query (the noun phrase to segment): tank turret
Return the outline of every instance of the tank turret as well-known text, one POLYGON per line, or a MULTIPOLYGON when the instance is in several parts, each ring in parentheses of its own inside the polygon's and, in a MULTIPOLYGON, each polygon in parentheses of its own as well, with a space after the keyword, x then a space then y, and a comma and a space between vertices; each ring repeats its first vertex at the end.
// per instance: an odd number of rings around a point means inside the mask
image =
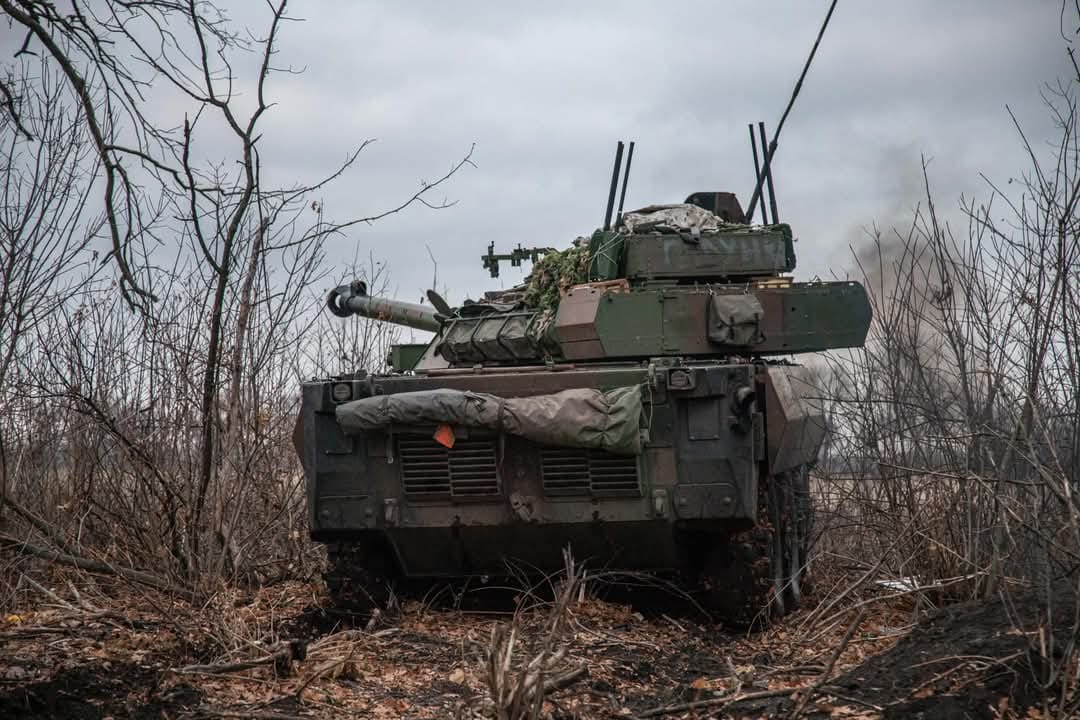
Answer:
MULTIPOLYGON (((796 266, 793 232, 788 224, 751 225, 724 219, 742 216, 738 201, 732 193, 698 191, 679 204, 650 206, 621 215, 612 229, 599 230, 565 250, 517 248, 514 253, 535 257, 533 272, 524 285, 439 313, 427 306, 368 296, 362 283, 333 290, 327 304, 338 316, 354 313, 437 333, 416 369, 486 365, 532 365, 549 361, 599 362, 665 357, 773 356, 863 345, 872 314, 864 287, 854 281, 796 282, 788 275, 796 266)), ((497 272, 498 258, 490 250, 482 259, 488 271, 497 272)))

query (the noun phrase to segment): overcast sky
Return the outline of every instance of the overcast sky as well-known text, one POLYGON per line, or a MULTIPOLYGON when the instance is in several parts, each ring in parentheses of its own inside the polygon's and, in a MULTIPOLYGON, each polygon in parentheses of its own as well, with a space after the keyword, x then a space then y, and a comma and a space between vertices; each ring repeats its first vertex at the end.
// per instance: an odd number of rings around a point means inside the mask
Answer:
MULTIPOLYGON (((323 193, 325 213, 337 219, 373 214, 393 206, 448 169, 475 144, 474 160, 433 197, 457 203, 436 212, 419 206, 367 226, 356 227, 328 247, 334 268, 371 255, 388 266, 393 295, 416 301, 432 280, 427 245, 438 261, 439 285, 451 302, 520 280, 524 273, 506 267, 500 280, 490 280, 478 261, 490 240, 503 252, 518 244, 562 247, 601 224, 616 140, 637 141, 626 206, 680 201, 696 190, 732 190, 747 204, 754 180, 746 123, 761 120, 775 126, 824 16, 828 0, 693 2, 337 2, 294 0, 290 14, 306 20, 283 27, 276 64, 305 70, 271 77, 268 96, 277 103, 265 120, 262 148, 265 182, 286 184, 319 179, 366 139, 374 139, 352 171, 323 193)), ((1069 74, 1059 26, 1060 0, 912 0, 902 3, 841 0, 782 137, 774 169, 781 217, 795 228, 800 279, 851 271, 849 244, 862 242, 861 228, 906 217, 920 196, 920 155, 928 157, 941 206, 954 207, 961 193, 985 192, 979 172, 1003 184, 1024 168, 1024 156, 1005 106, 1012 108, 1032 140, 1042 148, 1055 132, 1040 98, 1041 84, 1069 74)), ((253 28, 266 27, 260 3, 225 0, 232 16, 253 28)))
MULTIPOLYGON (((626 205, 680 201, 696 190, 733 190, 746 205, 754 182, 746 122, 776 124, 828 5, 827 1, 561 3, 397 2, 295 3, 291 12, 307 21, 285 26, 278 62, 305 68, 303 75, 275 77, 272 92, 279 104, 267 121, 263 152, 278 180, 313 179, 365 139, 376 138, 353 171, 324 194, 329 217, 374 213, 395 203, 444 171, 475 142, 474 167, 465 168, 437 195, 457 202, 451 209, 433 211, 420 207, 353 231, 330 247, 330 261, 344 264, 369 253, 387 263, 397 296, 417 301, 432 277, 429 244, 451 301, 522 278, 507 267, 499 281, 489 279, 478 261, 489 240, 505 251, 517 244, 563 246, 601 224, 616 139, 637 140, 626 205)), ((862 227, 903 217, 919 198, 920 156, 927 155, 942 204, 954 206, 961 192, 984 191, 979 172, 1003 183, 1023 168, 1023 155, 1005 106, 1011 107, 1033 139, 1043 144, 1054 133, 1040 99, 1040 84, 1068 74, 1057 1, 1026 0, 891 3, 841 0, 780 142, 775 173, 781 218, 796 230, 800 278, 850 270, 849 244, 859 241, 862 227)))

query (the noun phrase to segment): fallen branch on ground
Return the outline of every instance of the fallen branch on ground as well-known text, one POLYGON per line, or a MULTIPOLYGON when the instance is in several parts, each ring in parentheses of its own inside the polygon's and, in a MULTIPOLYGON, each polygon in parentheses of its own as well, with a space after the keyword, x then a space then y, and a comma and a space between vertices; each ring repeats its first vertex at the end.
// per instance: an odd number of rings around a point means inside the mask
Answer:
POLYGON ((278 676, 288 676, 291 672, 291 664, 293 660, 301 661, 305 659, 307 650, 306 644, 298 640, 293 640, 280 643, 274 648, 272 653, 261 658, 237 662, 203 665, 192 665, 181 668, 177 671, 184 674, 225 674, 252 669, 260 666, 273 665, 278 676))
POLYGON ((73 549, 61 535, 57 529, 28 509, 24 507, 9 496, 0 491, 0 510, 6 507, 11 509, 14 513, 23 519, 36 529, 50 541, 64 552, 72 555, 76 554, 73 549))
POLYGON ((211 717, 232 718, 240 718, 258 720, 305 720, 305 716, 284 713, 266 710, 240 709, 233 710, 227 709, 221 709, 203 706, 199 708, 198 712, 203 715, 211 717))
POLYGON ((800 697, 791 715, 792 718, 798 718, 804 710, 811 697, 818 692, 829 679, 839 658, 851 641, 856 631, 864 619, 866 611, 865 607, 859 607, 855 618, 846 631, 840 643, 835 649, 829 661, 824 670, 811 686, 804 691, 799 693, 800 697))
POLYGON ((579 666, 544 682, 543 689, 543 694, 546 695, 565 688, 584 678, 588 675, 588 668, 585 666, 579 666))
POLYGON ((137 570, 112 565, 106 562, 62 552, 43 547, 0 533, 0 548, 9 549, 24 552, 39 558, 75 567, 92 572, 114 575, 135 583, 151 587, 180 597, 190 602, 195 598, 191 591, 153 575, 137 570))
POLYGON ((743 702, 789 696, 792 692, 791 688, 765 691, 753 692, 740 695, 734 694, 654 708, 638 714, 636 718, 641 719, 708 708, 717 708, 743 702))

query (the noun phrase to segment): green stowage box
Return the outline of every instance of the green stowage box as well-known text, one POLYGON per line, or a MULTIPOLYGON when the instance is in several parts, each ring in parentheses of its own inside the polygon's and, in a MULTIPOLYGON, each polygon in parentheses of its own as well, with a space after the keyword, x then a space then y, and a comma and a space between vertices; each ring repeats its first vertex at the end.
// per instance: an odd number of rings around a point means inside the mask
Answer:
POLYGON ((590 280, 601 281, 625 277, 632 283, 653 280, 661 281, 699 279, 709 281, 768 276, 791 272, 796 266, 793 235, 790 227, 784 223, 765 226, 723 226, 721 230, 698 233, 655 233, 629 234, 619 231, 596 231, 590 241, 590 280))
POLYGON ((413 370, 423 355, 428 346, 426 343, 411 344, 394 344, 390 346, 389 360, 389 364, 394 372, 404 372, 413 370))

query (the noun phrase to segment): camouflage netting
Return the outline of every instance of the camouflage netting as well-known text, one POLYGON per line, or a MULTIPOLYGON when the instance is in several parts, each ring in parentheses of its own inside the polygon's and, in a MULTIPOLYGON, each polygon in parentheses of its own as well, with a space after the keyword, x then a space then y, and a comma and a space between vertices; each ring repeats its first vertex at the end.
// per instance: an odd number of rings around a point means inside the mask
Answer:
POLYGON ((587 245, 576 245, 564 251, 549 252, 534 264, 528 285, 524 297, 524 301, 527 307, 544 310, 555 310, 558 305, 561 291, 573 285, 586 282, 588 269, 589 257, 587 245))

